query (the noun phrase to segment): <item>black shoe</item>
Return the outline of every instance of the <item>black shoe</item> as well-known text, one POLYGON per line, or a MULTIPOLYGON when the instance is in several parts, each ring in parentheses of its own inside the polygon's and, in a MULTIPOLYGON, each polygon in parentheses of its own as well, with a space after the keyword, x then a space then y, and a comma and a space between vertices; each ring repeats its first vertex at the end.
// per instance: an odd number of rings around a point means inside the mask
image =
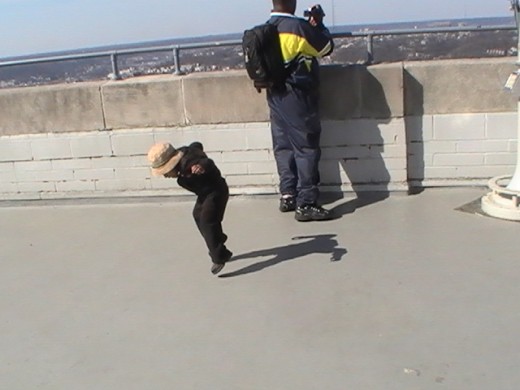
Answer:
POLYGON ((332 212, 321 207, 316 205, 306 205, 302 206, 297 206, 295 214, 295 219, 302 222, 309 221, 320 221, 333 219, 334 216, 332 212))
POLYGON ((294 211, 296 208, 296 203, 294 195, 289 197, 282 197, 280 200, 279 210, 282 212, 287 212, 294 211))
POLYGON ((213 263, 211 269, 211 273, 215 275, 217 274, 224 268, 225 264, 221 264, 213 263))
POLYGON ((226 262, 227 262, 232 258, 233 254, 231 251, 227 250, 223 263, 213 263, 211 269, 211 273, 215 275, 219 273, 224 267, 226 262))

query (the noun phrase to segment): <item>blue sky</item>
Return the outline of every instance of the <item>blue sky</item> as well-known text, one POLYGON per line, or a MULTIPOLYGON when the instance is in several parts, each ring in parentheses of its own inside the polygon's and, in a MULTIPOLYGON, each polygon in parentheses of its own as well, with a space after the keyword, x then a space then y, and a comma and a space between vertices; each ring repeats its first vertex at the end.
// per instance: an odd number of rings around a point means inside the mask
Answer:
MULTIPOLYGON (((264 21, 268 16, 272 4, 270 0, 128 0, 124 1, 100 0, 0 0, 0 57, 91 47, 121 43, 127 43, 181 37, 240 32, 250 26, 264 21)), ((327 15, 325 22, 331 26, 333 14, 335 25, 392 22, 491 16, 510 16, 513 21, 513 13, 510 9, 510 0, 364 0, 360 1, 346 0, 322 0, 321 3, 327 15)), ((304 9, 315 2, 299 0, 297 14, 301 15, 304 9)))

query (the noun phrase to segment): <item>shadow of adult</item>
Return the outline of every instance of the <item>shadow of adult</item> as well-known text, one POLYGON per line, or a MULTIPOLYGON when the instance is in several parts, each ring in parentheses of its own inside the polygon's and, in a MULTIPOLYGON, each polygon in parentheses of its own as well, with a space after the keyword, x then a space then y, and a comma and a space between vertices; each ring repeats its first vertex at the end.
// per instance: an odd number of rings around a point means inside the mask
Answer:
POLYGON ((383 158, 385 146, 393 142, 391 125, 385 129, 385 137, 383 137, 381 128, 392 120, 392 113, 383 87, 377 76, 377 72, 364 65, 336 66, 324 66, 322 113, 323 124, 322 141, 322 157, 320 165, 320 172, 324 203, 332 203, 345 198, 344 191, 350 187, 357 197, 335 206, 333 210, 337 216, 353 212, 357 209, 385 199, 389 196, 389 184, 392 178, 383 158))
POLYGON ((405 99, 405 119, 408 159, 407 164, 408 180, 411 194, 416 194, 422 192, 424 188, 423 182, 425 178, 425 167, 424 132, 429 130, 424 128, 425 119, 424 118, 424 91, 421 82, 414 76, 413 71, 405 67, 404 71, 405 99))
POLYGON ((268 259, 250 265, 235 271, 219 275, 223 278, 238 276, 256 272, 283 262, 302 258, 311 254, 330 254, 330 261, 334 262, 340 261, 347 252, 347 250, 338 246, 338 242, 335 238, 336 234, 319 234, 321 235, 301 236, 293 237, 292 240, 298 242, 288 245, 254 251, 235 256, 229 262, 233 262, 245 259, 261 257, 269 257, 268 259))

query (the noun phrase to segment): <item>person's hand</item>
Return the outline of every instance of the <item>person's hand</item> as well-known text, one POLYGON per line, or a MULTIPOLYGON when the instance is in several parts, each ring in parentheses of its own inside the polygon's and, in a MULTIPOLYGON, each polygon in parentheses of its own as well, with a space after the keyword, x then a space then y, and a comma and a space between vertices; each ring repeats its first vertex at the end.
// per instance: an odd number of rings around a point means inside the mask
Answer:
POLYGON ((205 173, 205 171, 203 167, 199 164, 196 164, 191 166, 191 173, 195 175, 200 175, 205 173))
POLYGON ((322 24, 323 22, 323 18, 320 14, 320 16, 311 16, 309 19, 309 23, 314 27, 315 27, 322 24))
POLYGON ((324 14, 321 10, 321 6, 317 5, 314 5, 310 8, 313 9, 319 10, 321 11, 313 12, 309 18, 308 22, 314 27, 321 25, 323 22, 323 18, 324 14))

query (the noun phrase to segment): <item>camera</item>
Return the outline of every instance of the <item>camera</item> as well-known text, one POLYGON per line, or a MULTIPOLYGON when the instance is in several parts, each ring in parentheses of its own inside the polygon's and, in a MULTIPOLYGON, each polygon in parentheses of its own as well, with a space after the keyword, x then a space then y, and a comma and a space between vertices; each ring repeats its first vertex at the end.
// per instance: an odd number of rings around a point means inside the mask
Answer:
POLYGON ((304 17, 308 17, 306 18, 313 17, 323 17, 326 15, 325 14, 321 6, 322 5, 317 4, 305 10, 304 11, 304 17))

